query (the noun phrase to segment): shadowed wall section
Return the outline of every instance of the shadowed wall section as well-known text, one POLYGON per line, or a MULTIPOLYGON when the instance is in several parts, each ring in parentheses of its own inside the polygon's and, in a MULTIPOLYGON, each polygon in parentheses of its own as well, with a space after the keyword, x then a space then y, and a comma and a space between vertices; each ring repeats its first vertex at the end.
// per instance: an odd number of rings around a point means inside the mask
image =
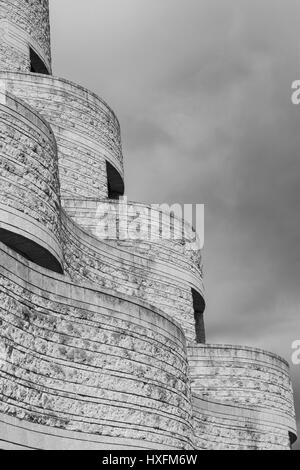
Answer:
POLYGON ((203 297, 194 289, 192 289, 192 294, 194 314, 195 325, 196 341, 197 343, 204 344, 206 341, 205 327, 204 320, 205 303, 203 297))

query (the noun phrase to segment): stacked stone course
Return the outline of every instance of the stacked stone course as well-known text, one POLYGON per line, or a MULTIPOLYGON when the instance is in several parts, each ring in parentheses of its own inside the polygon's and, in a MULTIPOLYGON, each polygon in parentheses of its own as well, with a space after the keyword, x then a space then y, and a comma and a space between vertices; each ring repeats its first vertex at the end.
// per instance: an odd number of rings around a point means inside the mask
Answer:
MULTIPOLYGON (((195 329, 195 293, 205 307, 201 251, 194 248, 189 238, 183 236, 178 240, 103 240, 97 234, 97 208, 117 203, 110 199, 111 174, 119 191, 125 186, 119 121, 107 104, 93 93, 71 82, 51 76, 50 26, 48 0, 0 0, 0 79, 1 83, 0 104, 0 449, 195 449, 289 449, 297 437, 293 395, 288 366, 282 359, 270 353, 246 347, 199 344, 195 329), (32 51, 45 74, 33 73, 32 51)), ((129 208, 140 211, 148 223, 148 205, 130 202, 129 208)))

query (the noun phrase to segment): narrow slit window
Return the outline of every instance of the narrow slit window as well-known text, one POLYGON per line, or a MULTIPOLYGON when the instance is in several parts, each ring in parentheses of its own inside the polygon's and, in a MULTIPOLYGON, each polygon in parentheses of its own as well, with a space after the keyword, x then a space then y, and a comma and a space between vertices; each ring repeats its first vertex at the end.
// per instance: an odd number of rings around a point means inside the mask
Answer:
POLYGON ((49 72, 46 66, 42 60, 36 52, 30 47, 30 54, 31 72, 33 73, 37 73, 42 74, 49 75, 49 72))
POLYGON ((124 185, 123 180, 121 176, 115 168, 108 162, 106 162, 107 176, 108 198, 109 199, 113 199, 117 200, 118 199, 122 196, 124 195, 124 185))
POLYGON ((195 326, 196 342, 199 344, 205 344, 206 340, 205 327, 204 323, 204 319, 205 303, 203 298, 201 294, 196 291, 197 290, 192 289, 193 305, 194 310, 195 326))

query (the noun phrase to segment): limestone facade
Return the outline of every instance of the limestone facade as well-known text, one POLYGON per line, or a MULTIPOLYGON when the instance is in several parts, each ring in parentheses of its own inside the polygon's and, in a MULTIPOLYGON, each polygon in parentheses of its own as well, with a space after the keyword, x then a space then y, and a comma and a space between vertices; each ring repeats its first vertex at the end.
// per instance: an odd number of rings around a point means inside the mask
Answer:
MULTIPOLYGON (((0 0, 0 84, 0 449, 171 449, 175 450, 236 449, 289 449, 297 436, 292 387, 287 363, 276 355, 253 348, 205 344, 204 311, 205 307, 201 250, 196 249, 190 238, 145 240, 102 239, 97 232, 97 210, 105 205, 114 206, 124 191, 124 173, 119 121, 110 107, 93 93, 76 84, 51 76, 49 9, 48 0, 0 0)), ((149 206, 131 201, 129 207, 140 212, 144 221, 149 223, 149 206)))

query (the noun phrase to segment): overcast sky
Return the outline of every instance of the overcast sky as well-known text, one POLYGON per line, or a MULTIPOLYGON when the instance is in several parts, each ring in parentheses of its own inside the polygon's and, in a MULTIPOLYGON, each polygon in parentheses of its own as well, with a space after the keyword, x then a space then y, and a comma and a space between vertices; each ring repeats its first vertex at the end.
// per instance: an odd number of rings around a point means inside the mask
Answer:
MULTIPOLYGON (((131 200, 150 202, 206 203, 205 280, 207 292, 206 326, 208 342, 245 344, 271 350, 291 360, 291 342, 300 338, 299 294, 300 290, 300 229, 299 212, 300 190, 300 107, 291 104, 291 83, 300 77, 300 0, 51 0, 53 63, 54 74, 77 82, 96 92, 110 104, 117 114, 121 123, 126 176, 126 193, 131 200)), ((300 365, 292 369, 300 425, 300 365)))

